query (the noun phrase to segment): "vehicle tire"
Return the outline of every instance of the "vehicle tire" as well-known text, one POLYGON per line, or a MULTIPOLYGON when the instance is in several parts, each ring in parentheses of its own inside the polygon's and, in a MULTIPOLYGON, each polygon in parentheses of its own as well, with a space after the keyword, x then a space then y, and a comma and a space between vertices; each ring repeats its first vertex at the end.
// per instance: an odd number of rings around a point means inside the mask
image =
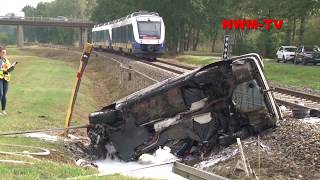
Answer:
POLYGON ((89 114, 89 120, 90 124, 111 124, 115 122, 117 117, 117 111, 112 109, 111 110, 101 111, 94 112, 89 114))
POLYGON ((298 60, 296 56, 293 61, 293 63, 297 65, 298 64, 298 60))
POLYGON ((303 65, 307 65, 308 63, 308 62, 304 57, 302 60, 303 65))
POLYGON ((283 55, 282 59, 283 63, 286 63, 287 61, 283 55))

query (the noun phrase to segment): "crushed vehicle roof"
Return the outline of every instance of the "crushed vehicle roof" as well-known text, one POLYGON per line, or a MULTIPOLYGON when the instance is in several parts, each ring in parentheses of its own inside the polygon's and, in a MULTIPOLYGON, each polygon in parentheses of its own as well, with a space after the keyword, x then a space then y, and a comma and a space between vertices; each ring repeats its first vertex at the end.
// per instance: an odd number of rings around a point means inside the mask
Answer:
POLYGON ((91 140, 92 145, 103 158, 108 154, 113 154, 124 160, 128 161, 137 159, 141 154, 155 150, 160 146, 169 146, 176 155, 183 156, 193 146, 197 147, 198 153, 209 152, 216 147, 228 145, 234 142, 237 137, 245 138, 258 133, 268 128, 274 127, 281 115, 263 73, 263 63, 258 54, 248 54, 224 61, 216 62, 182 75, 155 84, 143 89, 90 114, 89 119, 90 125, 88 129, 88 135, 91 140))

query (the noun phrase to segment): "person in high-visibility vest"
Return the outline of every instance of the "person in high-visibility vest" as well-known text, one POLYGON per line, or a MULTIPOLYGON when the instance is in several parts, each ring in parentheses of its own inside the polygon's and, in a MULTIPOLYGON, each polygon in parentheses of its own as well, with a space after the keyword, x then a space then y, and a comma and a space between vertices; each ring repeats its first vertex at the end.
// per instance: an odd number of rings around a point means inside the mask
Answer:
POLYGON ((14 66, 11 66, 11 65, 7 57, 6 56, 6 49, 0 47, 0 97, 2 108, 2 112, 0 112, 0 115, 5 115, 7 114, 6 109, 6 96, 8 89, 8 83, 10 80, 10 71, 13 70, 14 66))

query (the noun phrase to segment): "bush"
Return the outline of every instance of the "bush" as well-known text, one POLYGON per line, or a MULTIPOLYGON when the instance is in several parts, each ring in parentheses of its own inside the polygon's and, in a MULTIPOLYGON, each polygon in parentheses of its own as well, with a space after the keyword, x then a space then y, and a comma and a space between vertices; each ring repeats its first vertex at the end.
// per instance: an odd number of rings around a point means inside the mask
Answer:
POLYGON ((10 35, 10 34, 4 32, 0 32, 0 44, 3 45, 11 45, 15 44, 16 40, 16 37, 14 35, 10 35))

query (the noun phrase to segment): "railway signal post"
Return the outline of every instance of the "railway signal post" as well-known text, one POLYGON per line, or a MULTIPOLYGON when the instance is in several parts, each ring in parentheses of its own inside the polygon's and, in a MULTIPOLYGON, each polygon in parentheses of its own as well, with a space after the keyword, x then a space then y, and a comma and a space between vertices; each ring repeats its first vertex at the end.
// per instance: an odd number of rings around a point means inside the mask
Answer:
POLYGON ((224 61, 230 58, 231 44, 232 40, 231 42, 231 36, 229 35, 224 35, 224 44, 222 56, 222 60, 224 61))

